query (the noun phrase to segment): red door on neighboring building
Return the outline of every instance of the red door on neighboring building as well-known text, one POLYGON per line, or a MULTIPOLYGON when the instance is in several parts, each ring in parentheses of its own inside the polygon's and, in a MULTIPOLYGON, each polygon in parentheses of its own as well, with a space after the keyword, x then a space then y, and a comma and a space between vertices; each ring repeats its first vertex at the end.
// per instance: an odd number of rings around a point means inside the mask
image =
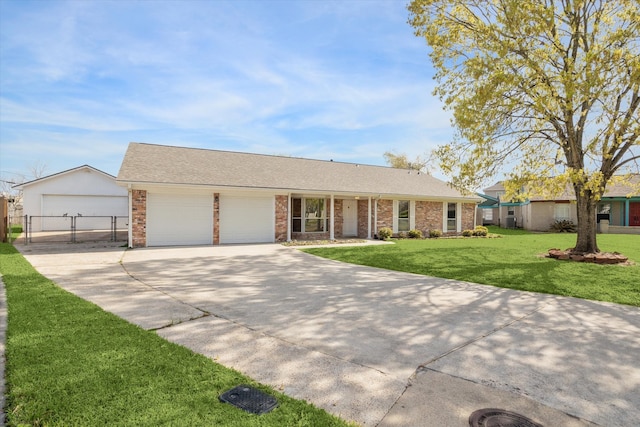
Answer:
POLYGON ((629 205, 629 225, 632 226, 640 226, 640 202, 631 202, 629 205))

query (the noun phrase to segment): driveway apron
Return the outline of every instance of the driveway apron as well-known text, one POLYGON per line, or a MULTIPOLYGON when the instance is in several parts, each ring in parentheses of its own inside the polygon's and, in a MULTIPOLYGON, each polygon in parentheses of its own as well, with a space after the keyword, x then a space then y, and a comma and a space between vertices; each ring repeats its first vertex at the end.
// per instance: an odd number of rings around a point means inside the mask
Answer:
POLYGON ((121 248, 85 248, 82 253, 47 252, 21 247, 25 256, 39 271, 66 289, 130 321, 240 371, 295 398, 305 399, 335 414, 367 426, 467 425, 470 412, 485 406, 524 411, 528 417, 545 425, 590 425, 589 421, 608 426, 637 425, 640 419, 640 308, 517 291, 348 264, 318 258, 280 245, 241 245, 237 246, 139 249, 125 251, 121 248))

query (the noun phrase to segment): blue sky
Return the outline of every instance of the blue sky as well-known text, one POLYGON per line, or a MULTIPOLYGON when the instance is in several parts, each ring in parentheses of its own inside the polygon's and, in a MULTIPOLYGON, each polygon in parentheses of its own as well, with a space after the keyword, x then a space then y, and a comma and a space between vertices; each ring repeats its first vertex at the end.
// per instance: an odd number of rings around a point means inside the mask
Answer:
POLYGON ((34 165, 46 165, 45 175, 88 164, 116 176, 127 145, 130 141, 302 157, 382 165, 385 151, 425 156, 432 148, 451 139, 450 114, 442 110, 442 103, 432 95, 434 84, 426 43, 413 35, 404 0, 297 0, 279 1, 171 0, 167 1, 89 0, 59 1, 0 0, 0 168, 2 180, 29 179, 34 165))

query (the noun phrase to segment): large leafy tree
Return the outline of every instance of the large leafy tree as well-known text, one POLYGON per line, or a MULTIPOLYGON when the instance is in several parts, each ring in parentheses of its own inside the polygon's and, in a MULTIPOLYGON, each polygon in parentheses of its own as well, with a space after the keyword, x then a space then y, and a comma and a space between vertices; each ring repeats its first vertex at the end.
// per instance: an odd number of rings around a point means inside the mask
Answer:
POLYGON ((438 148, 436 152, 444 171, 453 177, 453 183, 462 188, 473 188, 491 178, 500 170, 511 169, 508 181, 511 194, 520 191, 520 197, 572 186, 576 196, 578 219, 578 232, 575 252, 598 252, 596 237, 596 213, 597 203, 608 184, 630 172, 638 172, 640 121, 640 2, 636 0, 414 0, 409 4, 410 22, 418 36, 426 38, 438 83, 435 93, 452 112, 456 136, 453 142, 438 148))

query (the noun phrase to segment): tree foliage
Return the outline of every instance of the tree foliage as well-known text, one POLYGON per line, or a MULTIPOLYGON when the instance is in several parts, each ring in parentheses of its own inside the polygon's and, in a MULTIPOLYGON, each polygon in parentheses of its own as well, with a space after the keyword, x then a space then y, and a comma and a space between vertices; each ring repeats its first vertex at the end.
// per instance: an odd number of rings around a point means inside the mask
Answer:
POLYGON ((453 123, 457 133, 455 140, 437 149, 435 153, 444 172, 452 176, 455 185, 462 188, 474 188, 490 179, 500 170, 511 169, 507 189, 523 197, 549 190, 563 190, 566 185, 573 185, 578 205, 578 239, 575 251, 596 252, 595 208, 608 183, 625 173, 638 172, 640 123, 640 3, 636 0, 528 0, 414 0, 409 5, 410 23, 431 48, 430 56, 436 70, 437 87, 435 93, 453 113, 453 123))
POLYGON ((383 155, 387 164, 394 168, 414 170, 418 171, 427 172, 428 160, 422 158, 418 156, 412 161, 408 159, 408 156, 404 153, 399 154, 387 151, 383 155))

